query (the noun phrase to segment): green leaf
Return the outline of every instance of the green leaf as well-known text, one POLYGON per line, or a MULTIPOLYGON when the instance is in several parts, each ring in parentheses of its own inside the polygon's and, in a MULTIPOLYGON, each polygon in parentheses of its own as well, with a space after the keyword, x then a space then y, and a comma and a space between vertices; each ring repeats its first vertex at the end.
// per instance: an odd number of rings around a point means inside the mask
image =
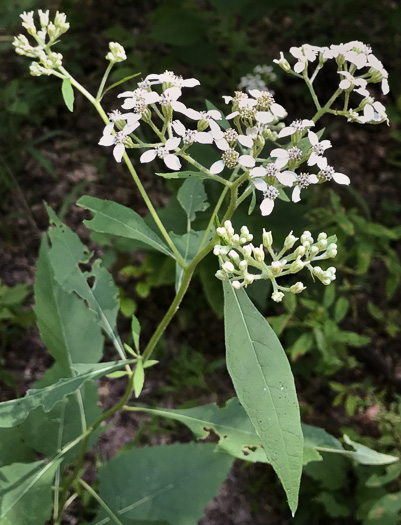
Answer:
MULTIPOLYGON (((49 411, 45 412, 41 406, 32 411, 21 425, 21 429, 26 443, 36 451, 50 458, 56 455, 60 450, 80 436, 93 423, 101 416, 102 411, 98 403, 98 389, 94 381, 86 381, 77 391, 70 395, 65 397, 49 411)), ((81 449, 80 442, 63 454, 62 463, 66 463, 78 455, 81 449)), ((53 368, 48 370, 52 376, 51 381, 55 382, 60 376, 61 369, 53 368)), ((91 435, 88 447, 93 446, 99 434, 98 430, 91 435)))
POLYGON ((132 315, 131 328, 132 335, 134 343, 135 348, 139 353, 139 340, 140 336, 141 328, 139 321, 135 315, 132 315))
POLYGON ((22 433, 19 427, 13 427, 11 428, 0 428, 0 467, 18 462, 20 463, 34 461, 34 451, 24 442, 22 433))
POLYGON ((383 465, 393 463, 399 460, 399 458, 377 452, 361 444, 352 441, 345 433, 343 437, 345 442, 345 443, 351 446, 355 449, 355 452, 348 452, 348 455, 353 459, 359 463, 365 465, 383 465))
POLYGON ((401 501, 401 492, 386 494, 377 501, 374 504, 370 509, 368 515, 368 519, 364 521, 364 525, 399 525, 400 521, 401 501))
MULTIPOLYGON (((205 233, 204 231, 198 231, 190 230, 189 232, 182 235, 175 234, 173 231, 169 233, 170 237, 175 245, 177 249, 182 256, 186 263, 189 263, 197 254, 205 233)), ((181 266, 176 263, 176 269, 175 290, 177 291, 182 282, 184 270, 181 266)), ((206 245, 213 236, 212 232, 206 239, 206 245)))
POLYGON ((89 196, 83 196, 78 200, 77 205, 90 210, 94 215, 93 219, 84 221, 84 225, 97 232, 106 233, 140 241, 155 250, 172 257, 172 253, 156 233, 150 228, 146 224, 142 217, 132 210, 126 207, 112 201, 104 200, 89 196))
MULTIPOLYGON (((233 460, 229 455, 215 453, 213 444, 198 444, 191 443, 152 447, 144 447, 123 452, 106 464, 101 470, 99 493, 101 498, 124 525, 131 520, 167 521, 174 525, 185 525, 197 523, 203 514, 204 507, 217 493, 228 472, 233 460)), ((94 521, 94 525, 103 525, 114 523, 102 509, 94 521)))
POLYGON ((69 78, 64 78, 62 84, 62 95, 65 103, 68 109, 72 112, 73 112, 74 100, 74 92, 71 83, 71 79, 69 78))
POLYGON ((131 75, 127 76, 120 80, 114 83, 105 89, 102 94, 102 99, 105 94, 106 93, 112 89, 125 82, 140 75, 142 73, 138 73, 131 75))
POLYGON ((51 248, 49 252, 49 260, 54 272, 54 276, 59 285, 68 293, 74 292, 83 299, 95 314, 96 321, 109 337, 121 357, 125 356, 123 348, 117 331, 116 320, 119 309, 118 290, 106 269, 101 266, 101 260, 95 261, 90 272, 83 272, 79 265, 88 261, 90 257, 88 250, 81 242, 78 236, 60 221, 52 209, 47 206, 48 213, 55 227, 50 229, 48 233, 51 243, 51 248), (93 279, 93 283, 89 284, 88 279, 93 279))
POLYGON ((139 359, 136 364, 136 366, 134 372, 134 378, 133 382, 135 397, 139 397, 142 391, 144 383, 145 376, 144 375, 144 368, 142 359, 139 359))
POLYGON ((94 313, 85 306, 84 302, 74 294, 66 293, 54 278, 54 273, 49 258, 50 248, 45 235, 42 239, 37 266, 35 285, 35 305, 34 309, 37 319, 37 323, 41 337, 51 354, 64 370, 73 375, 72 368, 73 363, 78 362, 97 363, 102 356, 104 339, 95 319, 94 313))
POLYGON ((207 195, 202 181, 196 178, 187 178, 178 191, 177 198, 180 204, 186 213, 190 222, 194 221, 197 212, 204 211, 209 207, 209 203, 207 201, 207 195))
POLYGON ((227 367, 239 399, 251 420, 262 443, 267 457, 279 477, 287 496, 290 509, 294 514, 298 504, 298 497, 303 459, 303 438, 298 404, 292 372, 286 355, 277 337, 267 322, 254 306, 243 289, 234 291, 229 282, 224 282, 225 314, 225 332, 227 359, 227 367))
POLYGON ((156 175, 163 177, 167 179, 186 179, 190 177, 201 179, 209 179, 210 177, 206 174, 202 172, 186 171, 179 171, 181 172, 177 172, 161 173, 157 172, 156 175))
POLYGON ((50 517, 52 506, 52 481, 60 461, 53 461, 48 463, 44 460, 32 463, 16 463, 0 468, 1 489, 0 492, 0 521, 1 525, 43 525, 50 517))
POLYGON ((132 361, 115 361, 115 362, 95 364, 91 365, 85 364, 75 366, 79 373, 79 366, 88 367, 92 369, 72 378, 65 378, 61 379, 56 383, 44 388, 28 390, 26 396, 22 398, 0 403, 0 423, 1 427, 8 428, 19 424, 28 416, 30 412, 38 407, 43 407, 44 411, 48 412, 59 402, 69 395, 77 391, 85 381, 97 379, 109 373, 119 369, 132 361))

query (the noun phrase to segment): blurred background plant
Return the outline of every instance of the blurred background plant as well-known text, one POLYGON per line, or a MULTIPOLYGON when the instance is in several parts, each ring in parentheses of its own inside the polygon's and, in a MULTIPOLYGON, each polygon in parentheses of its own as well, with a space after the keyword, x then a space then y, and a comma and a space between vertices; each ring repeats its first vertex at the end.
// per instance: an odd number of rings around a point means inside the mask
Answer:
MULTIPOLYGON (((22 370, 15 376, 15 350, 40 360, 43 349, 37 334, 30 331, 28 346, 15 343, 31 323, 30 295, 41 232, 47 229, 47 217, 41 202, 44 198, 101 256, 120 286, 122 332, 129 332, 129 317, 135 312, 143 318, 143 334, 170 301, 175 269, 161 254, 134 252, 140 245, 88 232, 81 223, 85 213, 73 204, 85 192, 103 198, 111 197, 143 214, 144 207, 123 170, 97 146, 102 126, 78 95, 74 114, 66 112, 57 81, 30 77, 24 59, 15 55, 11 42, 20 29, 19 13, 42 7, 66 12, 72 27, 59 49, 72 72, 94 91, 102 73, 109 40, 123 44, 129 59, 112 73, 111 82, 140 71, 140 77, 168 70, 201 80, 201 96, 213 101, 223 112, 227 110, 220 97, 250 85, 250 79, 274 91, 276 100, 285 106, 291 118, 309 118, 312 104, 301 82, 283 77, 280 68, 266 69, 281 52, 307 42, 319 46, 359 39, 371 45, 390 73, 390 95, 383 100, 389 109, 390 129, 323 121, 337 152, 332 164, 352 178, 352 185, 333 193, 325 186, 309 191, 295 212, 287 203, 279 201, 269 222, 278 245, 291 228, 297 213, 298 234, 304 229, 338 235, 337 281, 325 290, 310 285, 301 297, 289 296, 280 306, 267 301, 268 285, 248 287, 251 297, 264 312, 288 352, 296 378, 304 421, 322 427, 338 437, 344 432, 358 441, 389 454, 401 456, 400 274, 400 265, 401 123, 401 5, 391 0, 374 3, 358 0, 319 2, 315 0, 234 0, 161 0, 123 2, 65 0, 42 2, 34 0, 0 1, 0 130, 1 140, 0 163, 1 224, 0 257, 0 378, 6 398, 27 385, 22 370)), ((209 256, 198 269, 196 282, 175 322, 156 351, 160 364, 154 383, 149 384, 146 402, 153 405, 162 397, 177 408, 186 399, 186 407, 231 397, 232 389, 221 368, 223 353, 223 329, 212 313, 222 314, 222 294, 214 277, 216 261, 209 256)), ((390 525, 400 523, 401 483, 399 464, 369 470, 326 455, 323 462, 306 466, 296 524, 336 523, 390 525)), ((253 524, 267 518, 285 524, 284 509, 265 467, 250 465, 235 474, 246 481, 247 491, 253 495, 253 524)), ((156 177, 149 166, 140 166, 143 182, 160 210, 167 229, 176 231, 177 213, 183 213, 175 196, 182 182, 156 177)), ((144 444, 160 437, 160 425, 148 420, 142 421, 136 443, 144 444)), ((265 218, 248 218, 248 204, 239 210, 234 228, 251 222, 256 231, 268 226, 265 218)), ((169 423, 161 427, 168 442, 187 438, 180 426, 169 423)), ((115 90, 104 96, 106 109, 118 107, 115 90)), ((193 228, 202 229, 202 213, 198 215, 193 228)), ((38 379, 42 370, 39 365, 32 378, 38 379)), ((201 101, 192 92, 194 107, 201 101)), ((328 75, 325 81, 331 86, 334 80, 328 75)), ((325 82, 318 88, 324 94, 325 82)))

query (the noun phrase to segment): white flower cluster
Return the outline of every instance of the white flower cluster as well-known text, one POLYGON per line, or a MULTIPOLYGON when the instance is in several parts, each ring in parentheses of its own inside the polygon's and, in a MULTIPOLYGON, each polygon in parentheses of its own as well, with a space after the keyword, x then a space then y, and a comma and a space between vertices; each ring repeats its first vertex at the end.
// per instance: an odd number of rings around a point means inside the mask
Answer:
POLYGON ((37 59, 38 60, 31 63, 30 71, 33 76, 48 75, 52 74, 52 70, 56 69, 62 65, 62 55, 49 50, 51 46, 57 43, 58 38, 69 29, 70 25, 66 21, 66 14, 57 12, 53 22, 49 22, 49 10, 46 11, 38 10, 39 15, 40 29, 37 29, 33 18, 34 12, 24 13, 20 15, 23 21, 22 25, 35 40, 38 46, 32 46, 26 36, 21 34, 15 38, 13 44, 17 53, 23 55, 37 59))
POLYGON ((240 78, 239 89, 249 91, 253 89, 257 89, 261 91, 267 91, 269 85, 277 80, 277 74, 273 71, 273 67, 268 65, 258 65, 254 67, 252 72, 240 78))
POLYGON ((231 222, 227 220, 222 227, 217 228, 217 233, 223 243, 214 246, 214 254, 219 257, 220 267, 216 274, 217 278, 224 281, 229 281, 234 289, 239 289, 261 279, 269 279, 272 283, 273 288, 272 299, 277 302, 281 302, 286 292, 296 294, 302 292, 305 288, 304 284, 300 281, 289 287, 284 287, 277 284, 276 278, 297 273, 304 268, 308 269, 313 277, 317 277, 325 286, 329 284, 336 278, 336 270, 333 266, 325 270, 318 266, 312 266, 312 262, 333 258, 337 255, 337 246, 335 242, 335 237, 328 238, 326 233, 320 233, 315 243, 310 231, 306 231, 298 238, 291 233, 286 237, 283 247, 279 253, 274 252, 272 248, 273 240, 272 233, 264 230, 262 237, 263 243, 256 247, 251 243, 253 236, 245 225, 241 228, 240 234, 236 234, 231 222), (265 248, 273 261, 268 265, 265 261, 266 253, 265 248), (300 240, 300 244, 294 251, 290 252, 298 240, 300 240))
MULTIPOLYGON (((363 97, 357 108, 345 108, 342 114, 352 121, 360 123, 380 123, 388 120, 385 107, 373 98, 367 88, 369 83, 380 83, 382 92, 385 96, 389 92, 388 73, 381 62, 372 52, 370 46, 358 41, 352 41, 348 43, 324 47, 314 46, 306 44, 300 47, 290 47, 290 53, 297 61, 293 68, 295 74, 307 77, 309 63, 316 63, 317 67, 315 76, 320 68, 329 60, 335 60, 338 70, 339 78, 339 88, 347 94, 353 92, 363 97)), ((291 66, 281 53, 280 60, 273 60, 287 72, 291 72, 291 66)))

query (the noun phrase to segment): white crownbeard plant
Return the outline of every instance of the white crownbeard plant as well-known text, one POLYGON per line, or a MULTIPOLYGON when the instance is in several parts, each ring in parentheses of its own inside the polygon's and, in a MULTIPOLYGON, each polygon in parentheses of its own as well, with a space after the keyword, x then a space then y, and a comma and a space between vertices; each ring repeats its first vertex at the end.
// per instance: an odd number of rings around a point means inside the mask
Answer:
MULTIPOLYGON (((372 84, 379 84, 384 95, 388 93, 388 74, 369 46, 357 41, 326 47, 307 45, 291 48, 288 61, 282 54, 274 62, 286 72, 304 81, 309 90, 316 109, 315 115, 302 115, 302 119, 291 119, 275 95, 266 88, 261 76, 273 76, 272 68, 257 67, 252 75, 241 80, 246 90, 223 96, 224 102, 229 108, 226 115, 209 103, 205 107, 189 108, 185 102, 186 90, 198 88, 199 82, 194 78, 185 79, 169 71, 144 76, 132 90, 120 93, 121 106, 106 113, 100 103, 106 91, 132 79, 134 75, 105 89, 111 67, 127 58, 123 47, 112 41, 106 57, 109 63, 96 95, 91 94, 62 66, 63 57, 51 49, 69 27, 65 15, 57 12, 53 22, 49 21, 49 12, 39 11, 40 29, 36 28, 33 12, 21 14, 23 25, 33 40, 33 46, 24 34, 14 38, 16 53, 32 58, 31 75, 51 75, 62 79, 62 93, 68 109, 73 110, 74 89, 82 93, 94 106, 105 125, 98 145, 111 147, 115 162, 124 162, 145 202, 159 232, 155 234, 135 212, 110 201, 84 197, 78 203, 94 212, 94 219, 87 225, 96 231, 135 239, 173 259, 176 264, 176 295, 169 309, 144 348, 140 350, 138 320, 133 317, 133 337, 136 349, 122 344, 111 318, 101 310, 101 296, 91 307, 90 296, 79 284, 67 286, 54 265, 55 278, 68 294, 76 294, 99 315, 97 321, 112 341, 122 361, 128 384, 122 400, 83 431, 81 452, 65 482, 58 487, 55 523, 59 523, 71 489, 79 477, 90 435, 108 417, 118 410, 146 410, 127 404, 134 393, 137 398, 143 389, 146 368, 154 364, 150 356, 183 299, 195 268, 211 250, 221 263, 215 277, 224 283, 227 365, 240 402, 248 416, 257 440, 263 447, 264 461, 271 463, 283 484, 292 513, 296 511, 303 455, 303 438, 293 378, 285 354, 272 330, 247 297, 245 288, 264 278, 272 282, 272 301, 280 302, 287 293, 298 294, 306 288, 302 281, 285 286, 286 278, 306 270, 326 286, 336 278, 336 267, 322 268, 315 263, 336 257, 337 251, 336 239, 320 232, 315 242, 310 232, 290 231, 279 251, 273 247, 274 205, 277 199, 290 200, 285 207, 299 203, 304 190, 314 185, 333 184, 350 185, 351 179, 330 165, 325 155, 332 145, 319 128, 320 118, 326 114, 345 117, 348 122, 372 124, 388 122, 385 107, 368 91, 372 84), (141 164, 151 164, 165 170, 164 177, 185 179, 177 197, 186 214, 187 233, 182 236, 167 231, 140 179, 141 164), (249 213, 254 213, 255 202, 259 201, 259 212, 266 217, 263 232, 250 232, 245 224, 236 232, 231 222, 239 205, 249 200, 249 213), (313 87, 321 70, 335 64, 338 76, 335 91, 327 101, 321 101, 313 87), (206 228, 200 232, 191 228, 196 215, 208 207, 204 182, 220 185, 221 193, 210 215, 206 228), (194 144, 208 149, 211 160, 204 165, 191 150, 194 144), (252 243, 259 236, 263 242, 252 243)), ((56 231, 62 236, 66 231, 55 215, 49 212, 56 231)), ((57 249, 58 243, 51 241, 50 256, 57 249)), ((94 276, 99 267, 95 263, 92 270, 94 276)))

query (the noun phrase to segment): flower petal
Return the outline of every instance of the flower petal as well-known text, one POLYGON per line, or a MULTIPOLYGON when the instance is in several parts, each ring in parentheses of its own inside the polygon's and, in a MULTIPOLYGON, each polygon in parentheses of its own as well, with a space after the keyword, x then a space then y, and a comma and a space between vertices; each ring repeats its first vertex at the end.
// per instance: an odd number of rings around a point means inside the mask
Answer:
POLYGON ((124 154, 125 150, 125 148, 124 144, 120 143, 116 145, 113 150, 113 155, 116 161, 120 163, 124 154))
POLYGON ((241 155, 238 160, 241 165, 245 167, 251 168, 255 166, 255 159, 250 155, 241 155))
POLYGON ((263 192, 267 191, 268 186, 266 182, 262 179, 257 178, 253 180, 253 183, 256 189, 263 192))
POLYGON ((257 111, 255 115, 255 117, 256 121, 261 123, 262 124, 266 124, 272 122, 274 119, 274 117, 271 112, 267 111, 257 111))
POLYGON ((182 86, 185 87, 194 87, 201 84, 200 83, 199 80, 198 80, 194 78, 189 78, 191 79, 187 79, 182 82, 182 86))
POLYGON ((273 103, 270 109, 273 114, 279 117, 284 118, 287 114, 287 113, 284 107, 279 104, 275 103, 273 103))
POLYGON ((176 134, 182 137, 185 134, 186 130, 185 126, 178 120, 174 120, 172 123, 173 130, 174 130, 176 134))
POLYGON ((141 163, 146 163, 150 162, 156 158, 157 153, 155 149, 151 149, 146 151, 141 155, 140 160, 141 163))
POLYGON ((292 193, 292 201, 295 203, 299 202, 301 199, 300 197, 301 189, 297 184, 294 189, 292 193))
POLYGON ((260 205, 260 208, 262 216, 266 216, 270 214, 273 210, 274 206, 274 200, 265 198, 260 205))
POLYGON ((252 177, 263 177, 267 174, 267 170, 264 167, 260 166, 259 167, 255 167, 250 171, 249 175, 252 177))
POLYGON ((281 173, 277 173, 276 176, 277 180, 282 184, 286 186, 291 187, 296 179, 297 178, 295 173, 291 171, 285 171, 281 173))
POLYGON ((211 166, 209 171, 213 174, 217 174, 221 173, 224 169, 225 166, 223 160, 219 160, 214 163, 211 166))
POLYGON ((349 185, 351 181, 350 182, 350 178, 347 175, 340 173, 337 172, 333 174, 333 178, 336 183, 344 185, 349 185))
POLYGON ((165 144, 165 147, 168 151, 173 150, 178 147, 181 141, 181 138, 179 137, 172 137, 168 139, 165 144))
POLYGON ((212 135, 208 132, 198 132, 196 136, 196 142, 203 144, 211 144, 213 143, 213 139, 212 135))
POLYGON ((253 140, 250 136, 240 135, 238 137, 238 142, 242 145, 248 148, 252 148, 253 146, 253 140))
POLYGON ((169 154, 163 159, 166 166, 170 169, 174 171, 176 171, 180 170, 181 166, 180 160, 179 159, 176 155, 172 154, 169 154))

